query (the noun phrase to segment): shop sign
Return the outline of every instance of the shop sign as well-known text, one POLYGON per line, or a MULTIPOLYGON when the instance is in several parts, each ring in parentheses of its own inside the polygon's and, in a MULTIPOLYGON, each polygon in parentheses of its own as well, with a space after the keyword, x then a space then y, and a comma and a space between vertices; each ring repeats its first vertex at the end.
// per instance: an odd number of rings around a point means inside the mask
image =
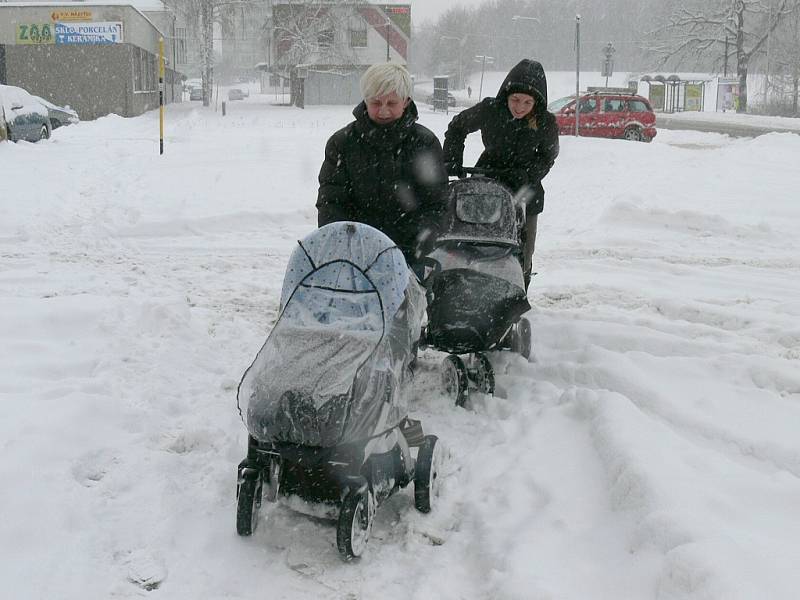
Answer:
POLYGON ((54 44, 53 24, 49 23, 27 23, 17 25, 16 34, 16 44, 21 45, 46 44, 54 44))
POLYGON ((56 44, 107 44, 122 43, 123 39, 121 22, 99 22, 77 23, 64 23, 58 22, 55 26, 55 34, 56 44))

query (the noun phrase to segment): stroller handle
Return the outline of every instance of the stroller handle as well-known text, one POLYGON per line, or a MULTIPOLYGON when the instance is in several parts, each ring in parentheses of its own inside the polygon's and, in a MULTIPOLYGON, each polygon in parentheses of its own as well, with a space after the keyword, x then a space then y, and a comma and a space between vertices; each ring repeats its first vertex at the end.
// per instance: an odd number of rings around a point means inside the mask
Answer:
POLYGON ((462 167, 461 170, 464 175, 478 175, 482 176, 491 177, 500 174, 498 170, 484 168, 478 167, 462 167))

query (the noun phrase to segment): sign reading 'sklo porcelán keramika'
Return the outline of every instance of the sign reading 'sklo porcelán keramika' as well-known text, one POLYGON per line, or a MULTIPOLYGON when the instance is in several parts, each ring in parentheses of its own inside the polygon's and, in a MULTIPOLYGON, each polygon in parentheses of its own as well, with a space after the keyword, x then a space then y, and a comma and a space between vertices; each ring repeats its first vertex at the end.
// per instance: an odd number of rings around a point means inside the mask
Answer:
POLYGON ((55 44, 111 44, 123 42, 123 26, 121 22, 83 22, 67 23, 57 22, 55 25, 55 44))

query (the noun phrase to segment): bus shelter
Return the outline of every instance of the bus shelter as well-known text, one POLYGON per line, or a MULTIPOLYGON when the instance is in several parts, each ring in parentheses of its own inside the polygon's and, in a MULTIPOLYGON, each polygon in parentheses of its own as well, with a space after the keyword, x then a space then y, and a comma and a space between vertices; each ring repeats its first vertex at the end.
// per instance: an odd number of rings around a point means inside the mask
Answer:
POLYGON ((667 77, 660 75, 651 76, 646 75, 640 80, 648 84, 648 97, 652 106, 655 111, 669 113, 688 111, 696 111, 700 112, 704 111, 705 91, 705 80, 683 80, 678 76, 674 74, 667 77))
POLYGON ((449 78, 448 76, 434 76, 433 80, 434 84, 433 91, 433 107, 434 111, 439 110, 449 112, 448 98, 449 78))

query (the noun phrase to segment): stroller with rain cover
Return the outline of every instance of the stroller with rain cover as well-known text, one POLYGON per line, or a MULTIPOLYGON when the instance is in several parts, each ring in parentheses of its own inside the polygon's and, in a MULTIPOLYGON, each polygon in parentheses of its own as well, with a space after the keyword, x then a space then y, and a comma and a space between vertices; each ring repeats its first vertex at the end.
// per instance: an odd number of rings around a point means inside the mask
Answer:
POLYGON ((365 224, 340 222, 325 225, 302 240, 290 258, 282 288, 280 316, 255 359, 242 378, 237 395, 239 410, 249 433, 247 457, 238 466, 236 531, 243 536, 254 532, 263 495, 271 502, 291 494, 338 512, 337 546, 345 561, 361 555, 368 540, 377 506, 394 492, 413 482, 416 509, 428 513, 435 497, 439 455, 436 436, 423 436, 420 424, 407 418, 407 377, 425 310, 425 292, 407 265, 402 253, 386 235, 365 224), (416 459, 409 448, 419 446, 416 459))
POLYGON ((443 386, 458 406, 464 406, 471 388, 490 394, 494 393, 494 371, 485 353, 493 350, 510 349, 528 359, 531 349, 531 323, 522 315, 530 309, 524 282, 520 233, 524 225, 524 210, 515 204, 514 198, 508 188, 489 178, 492 173, 484 169, 464 168, 474 176, 451 182, 444 225, 426 262, 433 269, 426 281, 428 301, 428 322, 423 335, 423 344, 448 353, 441 366, 443 386))

